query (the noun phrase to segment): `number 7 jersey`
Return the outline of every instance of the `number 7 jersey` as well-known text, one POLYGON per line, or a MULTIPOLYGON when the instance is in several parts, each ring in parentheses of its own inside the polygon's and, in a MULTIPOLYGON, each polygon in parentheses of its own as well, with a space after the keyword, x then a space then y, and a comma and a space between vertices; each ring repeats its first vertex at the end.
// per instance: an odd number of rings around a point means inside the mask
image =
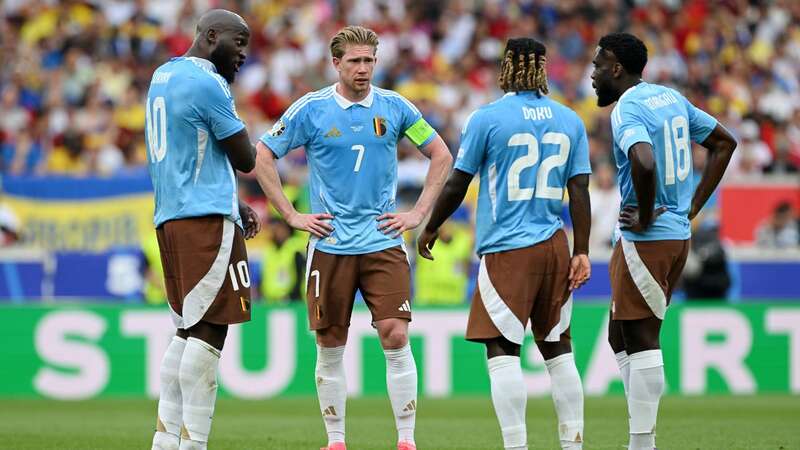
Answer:
POLYGON ((622 230, 622 235, 629 241, 682 240, 690 238, 691 233, 688 215, 694 190, 691 141, 702 143, 717 125, 717 121, 705 112, 693 106, 688 100, 675 90, 659 85, 641 82, 624 92, 611 114, 614 154, 618 170, 618 178, 623 206, 638 204, 633 184, 628 152, 635 143, 644 142, 652 146, 656 169, 656 188, 655 209, 664 206, 668 209, 642 234, 622 230))
POLYGON ((577 175, 591 173, 586 132, 583 123, 574 111, 555 101, 532 92, 507 93, 498 100, 476 110, 466 121, 455 168, 470 174, 480 173, 480 185, 477 216, 476 241, 477 252, 481 255, 531 246, 548 239, 564 225, 561 218, 563 196, 568 180, 577 175))

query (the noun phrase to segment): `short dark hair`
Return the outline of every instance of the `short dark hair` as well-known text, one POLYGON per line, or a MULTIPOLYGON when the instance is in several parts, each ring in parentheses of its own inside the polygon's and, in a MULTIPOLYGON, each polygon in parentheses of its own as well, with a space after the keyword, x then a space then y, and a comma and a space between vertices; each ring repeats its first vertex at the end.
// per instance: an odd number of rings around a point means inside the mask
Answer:
POLYGON ((781 201, 776 207, 774 211, 777 214, 785 214, 791 211, 792 209, 792 204, 787 201, 781 201))
POLYGON ((626 33, 614 33, 603 36, 598 43, 601 48, 614 54, 619 62, 628 73, 636 75, 641 75, 647 62, 647 48, 641 40, 632 34, 626 33))

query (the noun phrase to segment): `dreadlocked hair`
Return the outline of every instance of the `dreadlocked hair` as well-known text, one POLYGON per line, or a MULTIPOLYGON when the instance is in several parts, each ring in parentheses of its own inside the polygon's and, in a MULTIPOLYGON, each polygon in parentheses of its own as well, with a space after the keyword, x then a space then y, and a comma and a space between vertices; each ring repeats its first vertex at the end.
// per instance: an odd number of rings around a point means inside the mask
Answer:
POLYGON ((526 38, 517 38, 508 40, 498 79, 499 86, 504 92, 515 91, 536 91, 538 95, 546 94, 549 92, 546 73, 546 49, 544 45, 534 39, 526 38))

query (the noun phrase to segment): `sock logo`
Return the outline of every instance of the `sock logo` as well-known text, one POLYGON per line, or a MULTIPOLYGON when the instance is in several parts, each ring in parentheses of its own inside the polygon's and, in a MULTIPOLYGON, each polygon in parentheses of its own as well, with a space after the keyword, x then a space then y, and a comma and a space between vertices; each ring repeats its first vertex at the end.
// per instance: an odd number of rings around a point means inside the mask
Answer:
POLYGON ((331 416, 337 416, 334 406, 330 406, 325 409, 324 408, 322 415, 324 416, 322 417, 331 416))
POLYGON ((410 304, 409 300, 405 300, 398 309, 398 311, 409 312, 411 312, 410 304))
POLYGON ((410 401, 403 410, 405 412, 411 412, 416 410, 416 401, 414 400, 410 401))

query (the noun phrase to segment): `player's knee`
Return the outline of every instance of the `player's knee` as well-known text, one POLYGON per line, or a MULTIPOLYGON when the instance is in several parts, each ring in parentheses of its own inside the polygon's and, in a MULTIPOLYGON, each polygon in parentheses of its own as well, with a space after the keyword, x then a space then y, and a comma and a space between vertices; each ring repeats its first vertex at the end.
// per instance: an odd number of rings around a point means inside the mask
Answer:
POLYGON ((346 344, 348 331, 347 327, 335 326, 330 326, 316 331, 317 342, 320 346, 329 348, 342 346, 346 344))
POLYGON ((520 352, 521 346, 505 339, 504 337, 497 338, 486 341, 487 358, 490 359, 499 356, 519 356, 520 352))
POLYGON ((539 350, 545 361, 558 357, 558 356, 572 352, 571 340, 567 337, 562 337, 561 341, 555 342, 537 341, 536 343, 539 350))
POLYGON ((406 345, 408 341, 408 335, 406 330, 402 327, 392 327, 381 331, 380 335, 381 343, 384 349, 397 349, 406 345))

